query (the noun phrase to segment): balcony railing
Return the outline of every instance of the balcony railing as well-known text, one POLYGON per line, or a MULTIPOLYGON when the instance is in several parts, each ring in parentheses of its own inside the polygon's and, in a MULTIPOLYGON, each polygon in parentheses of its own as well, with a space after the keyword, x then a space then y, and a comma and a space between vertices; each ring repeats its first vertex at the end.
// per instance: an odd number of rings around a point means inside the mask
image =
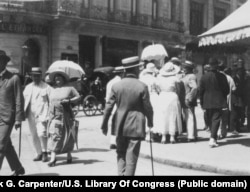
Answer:
POLYGON ((166 18, 162 17, 157 18, 156 20, 152 19, 152 16, 144 14, 132 15, 130 11, 119 10, 115 10, 110 12, 107 7, 99 6, 91 6, 88 8, 83 7, 82 1, 70 0, 45 0, 43 1, 36 1, 30 2, 20 1, 16 1, 18 3, 14 3, 15 1, 9 1, 12 3, 4 2, 0 2, 0 10, 7 10, 11 12, 23 12, 38 13, 54 15, 74 16, 79 18, 91 19, 110 22, 115 23, 120 23, 124 24, 142 26, 173 31, 178 32, 184 32, 184 24, 179 22, 176 23, 166 18))

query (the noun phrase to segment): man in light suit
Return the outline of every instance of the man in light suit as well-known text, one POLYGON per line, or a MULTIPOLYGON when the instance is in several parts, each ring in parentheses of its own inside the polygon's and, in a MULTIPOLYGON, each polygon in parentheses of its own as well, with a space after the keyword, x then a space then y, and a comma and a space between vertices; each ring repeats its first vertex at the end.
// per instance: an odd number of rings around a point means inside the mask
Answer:
POLYGON ((114 115, 114 119, 115 133, 117 137, 117 155, 118 171, 118 175, 134 175, 140 150, 141 140, 145 140, 145 121, 147 116, 148 127, 151 128, 153 127, 153 110, 150 101, 147 85, 138 80, 139 66, 143 64, 139 60, 138 56, 127 58, 122 60, 122 63, 125 69, 125 77, 120 81, 113 85, 111 89, 111 94, 105 106, 103 121, 101 127, 104 134, 107 135, 108 125, 108 121, 112 112, 112 110, 115 104, 117 105, 117 109, 114 115))
POLYGON ((24 109, 26 113, 26 115, 28 119, 30 131, 32 136, 33 142, 37 155, 37 156, 32 160, 37 161, 43 160, 41 161, 46 162, 48 160, 47 149, 47 135, 46 128, 49 112, 49 101, 48 97, 50 90, 50 86, 46 83, 42 81, 42 70, 38 67, 33 67, 31 70, 31 74, 33 82, 29 84, 26 86, 24 91, 25 105, 24 109))
POLYGON ((0 170, 5 156, 13 172, 12 176, 16 176, 25 174, 25 171, 20 161, 12 144, 11 139, 11 134, 14 124, 16 129, 21 127, 21 123, 24 119, 24 111, 23 109, 24 105, 24 101, 22 92, 22 88, 20 78, 16 75, 13 74, 6 69, 6 66, 10 59, 6 54, 5 51, 0 50, 0 170))

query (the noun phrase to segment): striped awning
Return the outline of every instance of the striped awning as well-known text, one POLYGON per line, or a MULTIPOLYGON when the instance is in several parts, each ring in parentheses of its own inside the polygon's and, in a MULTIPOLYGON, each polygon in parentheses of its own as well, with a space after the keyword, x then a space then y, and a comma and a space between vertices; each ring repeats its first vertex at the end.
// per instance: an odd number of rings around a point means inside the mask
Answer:
POLYGON ((206 32, 198 36, 199 40, 199 47, 204 46, 215 45, 231 43, 241 43, 245 45, 249 44, 250 47, 250 40, 248 40, 249 37, 250 39, 250 0, 248 0, 248 1, 236 10, 223 20, 212 28, 206 32), (246 38, 247 40, 245 41, 246 38))

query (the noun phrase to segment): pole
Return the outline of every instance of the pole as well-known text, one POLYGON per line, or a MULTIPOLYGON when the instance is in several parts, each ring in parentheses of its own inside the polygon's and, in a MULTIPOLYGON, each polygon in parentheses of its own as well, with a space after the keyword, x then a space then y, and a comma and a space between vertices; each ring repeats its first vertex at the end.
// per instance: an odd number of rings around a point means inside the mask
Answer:
POLYGON ((153 177, 154 175, 154 170, 153 161, 153 157, 152 144, 151 135, 151 131, 149 131, 149 136, 150 146, 151 158, 152 172, 153 177))
POLYGON ((21 155, 21 140, 22 134, 21 136, 22 131, 21 133, 22 126, 20 124, 19 131, 19 159, 21 155))

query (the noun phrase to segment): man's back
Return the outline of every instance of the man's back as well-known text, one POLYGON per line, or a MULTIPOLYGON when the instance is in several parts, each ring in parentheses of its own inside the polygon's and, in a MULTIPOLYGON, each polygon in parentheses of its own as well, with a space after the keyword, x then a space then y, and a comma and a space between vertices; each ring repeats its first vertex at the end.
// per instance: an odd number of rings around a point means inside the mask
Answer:
POLYGON ((227 107, 226 98, 229 92, 229 87, 226 76, 223 74, 216 71, 209 71, 201 78, 200 85, 200 98, 202 107, 206 109, 218 108, 222 108, 227 107))
MULTIPOLYGON (((116 135, 140 138, 145 138, 145 115, 149 119, 148 123, 151 125, 153 124, 152 120, 153 112, 152 107, 149 100, 149 93, 146 85, 135 78, 130 76, 127 76, 117 83, 113 85, 110 99, 106 105, 106 110, 108 114, 113 106, 113 103, 116 103, 117 107, 117 110, 115 114, 115 125, 116 135)), ((104 116, 107 114, 105 112, 104 116)))

